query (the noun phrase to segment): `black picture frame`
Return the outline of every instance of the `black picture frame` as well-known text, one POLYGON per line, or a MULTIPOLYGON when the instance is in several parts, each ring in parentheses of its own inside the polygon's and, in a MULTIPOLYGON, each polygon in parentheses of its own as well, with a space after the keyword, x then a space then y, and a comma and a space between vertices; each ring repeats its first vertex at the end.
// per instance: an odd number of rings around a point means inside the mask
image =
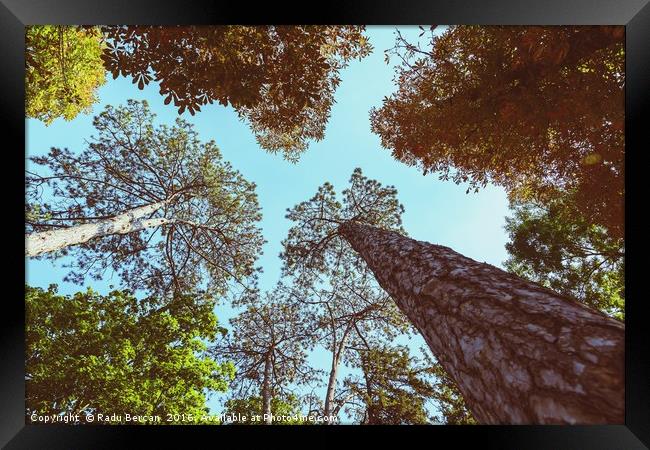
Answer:
POLYGON ((650 148, 650 135, 645 128, 650 108, 650 0, 554 0, 521 2, 516 0, 428 1, 407 1, 401 0, 335 2, 319 5, 307 14, 301 5, 256 4, 209 1, 116 0, 101 2, 74 0, 0 0, 0 60, 2 64, 0 113, 4 130, 2 144, 5 217, 5 275, 0 354, 2 382, 0 386, 0 444, 9 448, 121 448, 149 441, 154 434, 166 440, 176 436, 210 439, 226 434, 245 440, 253 434, 275 437, 292 433, 329 435, 324 442, 335 444, 344 435, 355 434, 363 438, 393 439, 399 445, 441 444, 442 439, 453 439, 455 448, 471 441, 483 448, 556 449, 562 448, 591 449, 641 449, 650 447, 650 354, 647 350, 648 334, 644 329, 642 274, 646 238, 640 213, 643 195, 640 191, 643 150, 650 148), (355 23, 373 25, 437 24, 534 25, 587 24, 626 25, 626 267, 626 425, 598 426, 522 426, 352 427, 264 427, 177 427, 26 425, 24 413, 24 295, 24 250, 21 235, 24 231, 24 152, 18 151, 25 143, 24 100, 24 26, 32 24, 221 24, 226 23, 248 24, 271 23, 334 24, 355 23), (412 433, 420 434, 418 441, 411 439, 412 433))

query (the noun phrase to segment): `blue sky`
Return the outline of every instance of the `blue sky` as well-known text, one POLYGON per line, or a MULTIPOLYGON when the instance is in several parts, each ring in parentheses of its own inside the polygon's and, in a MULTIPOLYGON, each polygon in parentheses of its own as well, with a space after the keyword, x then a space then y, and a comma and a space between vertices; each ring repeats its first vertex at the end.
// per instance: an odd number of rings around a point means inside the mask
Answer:
MULTIPOLYGON (((397 188, 401 203, 405 206, 404 227, 413 238, 447 246, 473 259, 499 266, 506 258, 505 244, 508 238, 503 228, 508 209, 505 191, 490 185, 478 193, 466 193, 467 186, 438 180, 435 174, 424 176, 416 168, 407 166, 393 159, 389 151, 381 148, 379 137, 370 132, 369 111, 395 90, 393 81, 394 67, 384 62, 384 51, 394 45, 394 27, 368 27, 367 34, 375 51, 362 61, 354 61, 341 74, 342 81, 335 95, 336 99, 323 141, 312 144, 297 164, 285 161, 280 155, 270 154, 259 148, 247 124, 240 121, 233 110, 216 104, 208 106, 194 116, 184 113, 183 117, 195 126, 202 141, 214 140, 227 160, 248 179, 255 182, 263 215, 261 226, 267 243, 257 264, 264 270, 260 280, 261 289, 270 289, 278 281, 281 264, 278 255, 290 224, 284 217, 286 209, 312 196, 320 184, 330 181, 339 193, 344 189, 354 168, 361 167, 365 175, 397 188)), ((58 118, 49 128, 39 121, 30 119, 26 120, 27 156, 44 154, 52 147, 65 147, 78 152, 85 147, 84 141, 94 133, 92 118, 108 104, 115 105, 125 103, 127 99, 146 99, 157 116, 158 123, 171 123, 179 116, 173 105, 164 105, 156 85, 152 84, 139 91, 129 78, 108 79, 99 92, 99 100, 91 113, 79 115, 70 123, 58 118)), ((27 281, 30 285, 46 287, 53 283, 58 284, 60 293, 72 293, 86 288, 61 282, 66 272, 57 261, 27 261, 27 281)), ((318 367, 326 367, 328 363, 324 352, 316 352, 311 359, 318 367)), ((109 284, 117 284, 116 280, 91 283, 93 288, 101 293, 107 293, 109 284)), ((220 306, 216 312, 223 323, 233 312, 226 306, 220 306)), ((407 27, 402 30, 406 37, 417 37, 418 27, 407 27)), ((416 339, 412 344, 418 348, 423 341, 416 339)), ((216 400, 209 402, 218 412, 216 400)))

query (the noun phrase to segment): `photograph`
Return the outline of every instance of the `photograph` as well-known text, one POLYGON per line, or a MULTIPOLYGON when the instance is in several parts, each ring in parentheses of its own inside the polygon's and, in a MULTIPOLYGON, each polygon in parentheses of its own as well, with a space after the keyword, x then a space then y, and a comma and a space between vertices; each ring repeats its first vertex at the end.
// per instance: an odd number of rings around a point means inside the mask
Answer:
POLYGON ((25 420, 27 424, 166 425, 322 425, 625 424, 625 26, 357 25, 203 25, 199 26, 111 25, 33 25, 25 27, 25 420))

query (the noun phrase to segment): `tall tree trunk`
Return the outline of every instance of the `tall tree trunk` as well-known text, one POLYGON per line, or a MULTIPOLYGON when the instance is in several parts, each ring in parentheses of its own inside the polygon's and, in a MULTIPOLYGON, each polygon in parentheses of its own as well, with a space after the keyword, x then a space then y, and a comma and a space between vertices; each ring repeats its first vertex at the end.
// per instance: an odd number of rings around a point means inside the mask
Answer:
MULTIPOLYGON (((333 405, 335 393, 336 383, 338 375, 338 370, 342 353, 345 349, 350 330, 350 326, 348 326, 345 331, 341 340, 338 346, 334 345, 332 356, 332 361, 328 383, 326 393, 324 408, 324 416, 328 416, 332 415, 333 405)), ((327 424, 332 424, 332 422, 328 420, 327 424)))
POLYGON ((561 423, 576 424, 624 424, 624 325, 577 302, 487 264, 477 262, 445 247, 414 240, 393 232, 354 222, 341 224, 340 233, 367 263, 381 285, 392 297, 403 312, 418 329, 441 364, 454 379, 477 420, 485 424, 561 423))
MULTIPOLYGON (((338 359, 337 354, 338 353, 334 352, 332 358, 332 363, 330 371, 326 393, 324 408, 324 416, 328 416, 331 415, 332 408, 335 392, 336 381, 338 372, 338 359)), ((330 424, 329 420, 327 423, 330 424)))
POLYGON ((162 208, 169 201, 162 201, 135 208, 111 218, 92 223, 78 225, 70 227, 41 232, 37 232, 26 235, 26 256, 33 257, 45 253, 51 252, 74 245, 85 243, 94 238, 117 234, 126 234, 172 222, 166 218, 156 218, 146 219, 145 217, 162 208))
POLYGON ((270 385, 271 383, 271 376, 272 364, 271 357, 272 351, 269 351, 265 358, 265 362, 263 378, 262 385, 262 412, 265 424, 268 425, 272 425, 272 416, 271 403, 272 397, 270 385))

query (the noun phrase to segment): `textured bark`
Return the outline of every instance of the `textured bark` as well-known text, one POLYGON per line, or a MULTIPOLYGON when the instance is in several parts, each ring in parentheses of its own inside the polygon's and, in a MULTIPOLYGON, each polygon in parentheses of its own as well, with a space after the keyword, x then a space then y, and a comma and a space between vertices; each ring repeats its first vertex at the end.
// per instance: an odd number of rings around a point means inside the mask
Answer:
POLYGON ((367 263, 381 285, 420 332, 439 361, 456 382, 475 418, 483 424, 584 424, 624 424, 624 325, 577 302, 487 264, 477 262, 445 247, 411 239, 397 233, 349 221, 340 227, 340 233, 367 263))
POLYGON ((272 417, 271 402, 272 398, 270 385, 271 381, 271 376, 272 364, 271 357, 272 351, 269 351, 265 358, 265 362, 263 378, 262 385, 262 406, 263 410, 262 412, 265 424, 270 426, 272 423, 272 417))
POLYGON ((33 233, 26 236, 26 256, 33 257, 45 253, 56 251, 69 246, 81 244, 98 237, 116 234, 126 234, 171 222, 170 218, 156 218, 146 219, 145 217, 153 213, 163 207, 168 201, 161 201, 133 209, 108 219, 88 224, 83 224, 65 228, 33 233))

